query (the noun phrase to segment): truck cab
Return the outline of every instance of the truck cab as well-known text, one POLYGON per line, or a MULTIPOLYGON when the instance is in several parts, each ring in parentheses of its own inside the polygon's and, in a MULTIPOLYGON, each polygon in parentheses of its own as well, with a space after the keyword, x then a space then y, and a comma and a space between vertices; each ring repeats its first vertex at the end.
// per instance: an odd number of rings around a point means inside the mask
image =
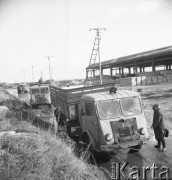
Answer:
POLYGON ((51 103, 50 92, 49 85, 45 85, 41 84, 42 85, 38 84, 40 85, 35 85, 31 87, 30 88, 30 103, 33 107, 37 107, 39 105, 50 105, 51 103))
POLYGON ((80 123, 82 131, 83 140, 92 144, 94 150, 99 151, 109 152, 113 151, 117 148, 125 147, 123 148, 134 146, 141 145, 147 141, 148 135, 146 123, 141 101, 139 93, 132 91, 124 90, 120 90, 115 93, 103 92, 88 94, 81 96, 81 114, 80 123))
POLYGON ((29 86, 27 84, 21 83, 23 84, 19 84, 17 88, 18 92, 18 94, 22 94, 30 92, 29 91, 29 86))

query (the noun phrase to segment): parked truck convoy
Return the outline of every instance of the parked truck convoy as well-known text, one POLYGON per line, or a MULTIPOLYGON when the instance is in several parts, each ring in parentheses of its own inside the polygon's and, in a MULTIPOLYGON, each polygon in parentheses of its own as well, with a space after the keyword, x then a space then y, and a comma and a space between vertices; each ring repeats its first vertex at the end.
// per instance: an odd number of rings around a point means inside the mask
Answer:
POLYGON ((52 103, 55 107, 60 106, 62 113, 66 116, 65 124, 68 136, 72 138, 78 137, 86 144, 91 146, 95 151, 102 152, 113 152, 117 148, 139 147, 147 141, 148 137, 148 133, 144 114, 140 94, 134 91, 128 90, 120 90, 110 91, 113 84, 105 84, 101 85, 91 86, 86 87, 70 89, 62 89, 54 86, 50 86, 51 98, 52 103))

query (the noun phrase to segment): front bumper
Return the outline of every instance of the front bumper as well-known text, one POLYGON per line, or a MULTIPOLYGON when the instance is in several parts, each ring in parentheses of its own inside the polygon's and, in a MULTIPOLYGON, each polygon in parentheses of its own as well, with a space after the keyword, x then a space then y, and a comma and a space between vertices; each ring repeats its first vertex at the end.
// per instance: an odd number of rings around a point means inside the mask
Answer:
POLYGON ((108 145, 100 145, 100 151, 105 152, 112 152, 117 149, 122 148, 124 148, 125 149, 130 147, 133 146, 141 144, 146 144, 148 140, 148 138, 143 138, 145 139, 134 140, 136 141, 131 141, 123 143, 108 145))

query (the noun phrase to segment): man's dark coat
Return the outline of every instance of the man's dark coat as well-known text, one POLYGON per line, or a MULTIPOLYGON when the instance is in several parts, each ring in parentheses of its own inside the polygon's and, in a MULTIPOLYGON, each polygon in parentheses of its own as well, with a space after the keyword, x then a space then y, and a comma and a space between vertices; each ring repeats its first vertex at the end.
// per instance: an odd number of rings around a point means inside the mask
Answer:
POLYGON ((155 110, 154 112, 153 123, 152 125, 154 129, 155 137, 157 140, 160 140, 164 138, 163 128, 164 130, 165 128, 163 119, 163 115, 159 110, 155 110))

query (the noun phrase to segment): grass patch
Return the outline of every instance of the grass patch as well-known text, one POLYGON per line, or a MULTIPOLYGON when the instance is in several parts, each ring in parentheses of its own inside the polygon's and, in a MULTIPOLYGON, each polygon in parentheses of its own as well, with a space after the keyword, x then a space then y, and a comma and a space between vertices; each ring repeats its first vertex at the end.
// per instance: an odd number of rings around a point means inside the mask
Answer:
MULTIPOLYGON (((38 134, 32 132, 29 136, 27 135, 20 136, 16 138, 12 136, 3 138, 0 143, 2 151, 0 161, 0 170, 1 178, 5 180, 6 179, 39 179, 44 180, 49 179, 53 180, 58 179, 104 179, 103 175, 97 168, 87 164, 83 160, 81 156, 80 160, 73 155, 72 147, 68 146, 64 143, 63 143, 58 139, 47 132, 42 131, 38 130, 38 134)), ((33 130, 31 125, 24 122, 24 124, 17 125, 17 129, 29 129, 35 132, 35 126, 33 130)), ((15 128, 13 125, 12 127, 13 131, 15 128)), ((8 123, 8 131, 10 127, 8 123)))
POLYGON ((70 180, 74 179, 78 180, 87 179, 104 180, 106 179, 103 173, 95 166, 90 165, 85 162, 83 157, 78 158, 73 154, 73 145, 67 145, 54 135, 48 132, 43 131, 33 126, 27 122, 16 121, 16 123, 12 120, 0 121, 0 131, 18 130, 18 132, 25 132, 24 134, 16 136, 2 136, 0 139, 0 146, 1 150, 0 157, 0 169, 1 179, 6 180, 15 180, 52 180, 61 179, 70 180))

